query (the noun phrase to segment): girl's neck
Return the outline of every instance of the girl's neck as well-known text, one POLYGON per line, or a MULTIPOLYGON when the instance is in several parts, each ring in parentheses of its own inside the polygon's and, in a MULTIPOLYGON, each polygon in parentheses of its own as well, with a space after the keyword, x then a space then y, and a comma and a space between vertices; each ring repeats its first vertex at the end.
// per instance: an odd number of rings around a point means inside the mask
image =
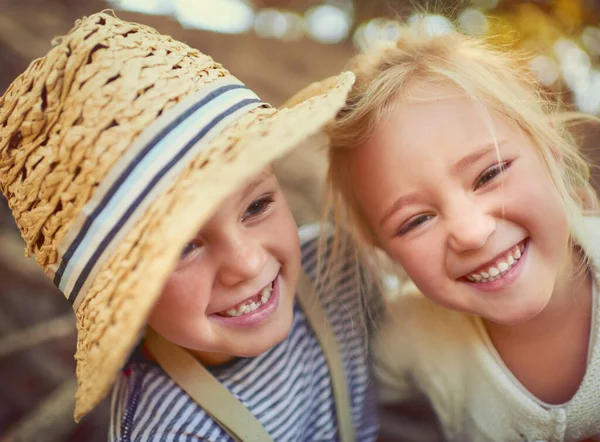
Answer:
POLYGON ((550 301, 544 310, 532 319, 519 325, 507 326, 484 321, 488 334, 498 353, 507 367, 529 392, 544 402, 557 404, 566 402, 575 394, 585 374, 587 366, 589 340, 592 322, 593 299, 592 294, 592 276, 589 269, 582 267, 581 253, 575 252, 571 261, 557 282, 550 301))

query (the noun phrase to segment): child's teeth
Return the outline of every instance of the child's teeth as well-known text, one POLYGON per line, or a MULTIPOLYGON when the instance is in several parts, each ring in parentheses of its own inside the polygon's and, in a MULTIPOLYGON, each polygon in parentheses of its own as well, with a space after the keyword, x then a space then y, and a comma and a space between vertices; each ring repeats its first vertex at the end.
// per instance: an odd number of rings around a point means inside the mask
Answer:
POLYGON ((271 283, 262 291, 258 300, 254 301, 252 300, 236 308, 229 309, 224 312, 220 313, 221 316, 230 317, 235 317, 247 314, 252 312, 256 310, 268 302, 271 296, 273 288, 273 284, 271 283))
POLYGON ((494 281, 500 278, 502 274, 512 267, 520 258, 522 254, 521 250, 524 249, 524 244, 519 244, 513 251, 509 252, 504 261, 500 261, 494 266, 487 269, 487 272, 483 271, 479 273, 475 273, 467 276, 467 279, 472 282, 489 282, 494 281))

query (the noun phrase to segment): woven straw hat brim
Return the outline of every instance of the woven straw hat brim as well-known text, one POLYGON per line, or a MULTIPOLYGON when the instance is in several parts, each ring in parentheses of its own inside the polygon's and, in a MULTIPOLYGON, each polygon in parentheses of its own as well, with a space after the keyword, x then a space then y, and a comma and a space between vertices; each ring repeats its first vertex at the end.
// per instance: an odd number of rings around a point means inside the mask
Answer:
POLYGON ((210 147, 191 162, 168 190, 158 198, 103 266, 76 313, 78 333, 76 360, 77 364, 78 389, 76 397, 75 419, 79 420, 104 398, 140 336, 151 310, 162 290, 163 285, 176 264, 182 249, 214 212, 225 198, 275 160, 305 142, 311 142, 314 138, 323 136, 322 129, 332 119, 343 105, 354 80, 353 73, 343 73, 324 93, 299 104, 293 108, 280 110, 258 108, 245 115, 211 142, 210 147))

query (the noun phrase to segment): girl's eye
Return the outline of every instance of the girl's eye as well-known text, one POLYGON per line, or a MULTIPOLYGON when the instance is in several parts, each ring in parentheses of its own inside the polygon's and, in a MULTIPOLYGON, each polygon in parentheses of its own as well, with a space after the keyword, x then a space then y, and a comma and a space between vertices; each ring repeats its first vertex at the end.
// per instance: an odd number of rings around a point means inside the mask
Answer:
POLYGON ((189 257, 192 253, 201 247, 201 244, 196 241, 190 241, 190 242, 186 244, 182 251, 180 255, 180 261, 184 260, 189 257))
POLYGON ((398 235, 403 235, 416 228, 433 218, 433 215, 420 215, 411 219, 403 225, 401 227, 399 231, 398 230, 398 235))
POLYGON ((249 205, 244 214, 241 221, 245 221, 249 218, 258 216, 266 212, 274 201, 274 197, 272 193, 268 195, 260 198, 249 205))
POLYGON ((497 178, 500 174, 511 165, 507 162, 497 164, 489 168, 480 175, 477 180, 475 184, 475 190, 483 186, 497 178))

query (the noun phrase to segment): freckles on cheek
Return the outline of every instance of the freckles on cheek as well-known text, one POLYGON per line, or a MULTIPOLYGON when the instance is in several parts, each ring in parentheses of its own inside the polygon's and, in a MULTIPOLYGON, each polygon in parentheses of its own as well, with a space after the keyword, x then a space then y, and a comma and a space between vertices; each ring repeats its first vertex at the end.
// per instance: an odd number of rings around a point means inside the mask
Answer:
POLYGON ((161 304, 168 304, 168 309, 179 310, 196 310, 199 308, 205 308, 207 304, 206 300, 207 296, 203 296, 203 292, 207 288, 186 273, 172 275, 169 279, 161 297, 161 304))

